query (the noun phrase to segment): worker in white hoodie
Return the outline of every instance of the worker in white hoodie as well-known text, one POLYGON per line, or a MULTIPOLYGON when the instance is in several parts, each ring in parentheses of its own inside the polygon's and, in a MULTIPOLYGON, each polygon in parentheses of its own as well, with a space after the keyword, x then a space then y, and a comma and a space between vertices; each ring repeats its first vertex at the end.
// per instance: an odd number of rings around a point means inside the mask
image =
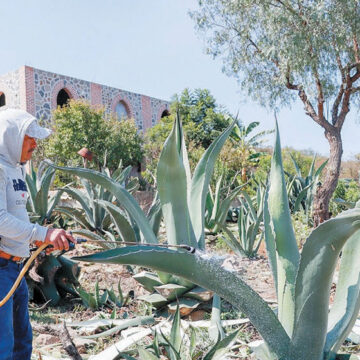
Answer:
MULTIPOLYGON (((54 250, 68 250, 70 241, 75 243, 73 236, 61 229, 53 229, 30 223, 26 208, 28 194, 24 176, 25 176, 24 165, 31 157, 36 147, 36 139, 43 139, 49 136, 51 131, 38 125, 36 118, 23 110, 7 109, 0 112, 0 299, 4 298, 14 283, 22 268, 24 260, 29 256, 30 244, 36 241, 46 242, 52 245, 54 250)), ((28 291, 26 282, 23 278, 18 288, 10 299, 0 310, 0 360, 30 360, 32 349, 32 333, 28 311, 28 291)))

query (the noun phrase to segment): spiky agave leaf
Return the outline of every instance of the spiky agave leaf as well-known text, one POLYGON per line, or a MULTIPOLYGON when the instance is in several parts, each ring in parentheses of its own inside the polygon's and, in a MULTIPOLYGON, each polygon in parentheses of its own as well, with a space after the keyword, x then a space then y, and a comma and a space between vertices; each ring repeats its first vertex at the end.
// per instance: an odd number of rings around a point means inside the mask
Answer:
POLYGON ((277 275, 277 292, 279 308, 279 318, 287 332, 291 336, 293 330, 295 307, 295 280, 299 262, 299 252, 296 241, 291 219, 282 162, 279 132, 277 122, 276 125, 276 137, 271 166, 268 199, 268 210, 270 217, 266 220, 270 220, 270 225, 273 230, 276 245, 277 275))
POLYGON ((326 338, 325 349, 326 360, 331 360, 335 359, 335 355, 354 325, 358 315, 360 307, 360 264, 359 260, 360 246, 360 235, 357 231, 347 242, 342 251, 341 262, 335 297, 334 302, 331 308, 329 315, 328 333, 326 338))
POLYGON ((274 313, 262 298, 237 276, 233 273, 227 270, 222 267, 222 259, 214 257, 210 258, 202 252, 198 251, 193 254, 187 251, 175 251, 170 249, 147 246, 131 246, 107 251, 88 256, 74 258, 75 260, 106 263, 130 264, 146 266, 156 270, 171 273, 182 277, 202 287, 212 290, 220 296, 228 301, 245 313, 263 337, 273 351, 277 354, 279 358, 286 358, 289 348, 289 343, 290 339, 274 313))
POLYGON ((172 130, 165 143, 157 167, 157 181, 159 197, 161 202, 166 229, 168 243, 174 245, 183 244, 187 244, 194 247, 197 247, 193 226, 190 218, 188 204, 188 183, 186 171, 183 161, 183 152, 182 148, 184 145, 180 119, 176 117, 172 130))
POLYGON ((225 142, 235 126, 236 118, 229 127, 215 140, 212 143, 205 152, 201 158, 195 169, 191 184, 191 193, 189 201, 189 207, 191 220, 195 234, 196 240, 200 249, 204 249, 205 247, 204 225, 205 221, 205 207, 208 188, 212 175, 216 160, 225 142))
POLYGON ((83 168, 76 168, 56 166, 52 164, 49 164, 57 169, 73 174, 93 182, 102 186, 113 194, 119 202, 128 212, 139 227, 147 243, 157 243, 157 239, 144 213, 135 199, 124 187, 116 182, 112 179, 97 171, 83 168))
POLYGON ((333 275, 340 251, 351 236, 360 229, 360 209, 357 208, 347 211, 338 216, 323 223, 312 232, 308 238, 303 248, 296 281, 295 296, 295 324, 292 339, 292 343, 293 347, 292 354, 296 360, 322 360, 327 330, 329 298, 333 275))

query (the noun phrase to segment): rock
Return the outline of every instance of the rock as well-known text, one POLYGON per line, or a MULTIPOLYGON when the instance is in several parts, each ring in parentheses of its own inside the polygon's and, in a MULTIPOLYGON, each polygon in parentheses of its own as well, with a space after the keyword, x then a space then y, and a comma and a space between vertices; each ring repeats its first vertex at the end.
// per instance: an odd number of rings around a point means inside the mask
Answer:
POLYGON ((49 334, 39 334, 41 335, 37 336, 34 342, 34 344, 36 347, 40 347, 57 343, 61 342, 59 341, 61 340, 57 337, 49 334))
POLYGON ((203 320, 206 314, 207 314, 206 311, 202 310, 195 310, 190 314, 188 319, 191 321, 196 321, 203 320))
POLYGON ((74 337, 73 340, 74 343, 77 349, 80 354, 86 354, 87 352, 86 346, 88 345, 92 345, 92 344, 96 345, 96 341, 90 339, 86 339, 78 337, 74 337))

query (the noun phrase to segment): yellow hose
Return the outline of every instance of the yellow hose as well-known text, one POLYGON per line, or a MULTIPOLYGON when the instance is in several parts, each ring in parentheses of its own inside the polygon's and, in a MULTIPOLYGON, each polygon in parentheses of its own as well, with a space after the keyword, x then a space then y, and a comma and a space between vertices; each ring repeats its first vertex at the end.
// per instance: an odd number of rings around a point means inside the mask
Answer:
POLYGON ((22 279, 32 263, 42 250, 43 251, 49 244, 47 243, 43 243, 43 244, 38 247, 38 248, 31 256, 27 261, 18 276, 15 282, 10 290, 3 300, 0 301, 0 307, 2 307, 10 298, 16 290, 22 279))

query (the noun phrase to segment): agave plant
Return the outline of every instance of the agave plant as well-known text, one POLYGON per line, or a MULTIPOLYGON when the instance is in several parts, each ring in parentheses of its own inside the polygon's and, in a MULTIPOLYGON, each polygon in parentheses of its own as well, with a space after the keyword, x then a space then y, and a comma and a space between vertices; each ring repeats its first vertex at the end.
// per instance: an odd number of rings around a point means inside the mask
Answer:
MULTIPOLYGON (((137 245, 110 250, 75 259, 83 261, 139 265, 182 277, 198 285, 213 291, 245 313, 266 342, 258 359, 264 360, 331 360, 341 358, 337 353, 342 343, 353 326, 359 311, 360 273, 359 252, 360 208, 355 208, 323 223, 310 234, 300 255, 293 232, 282 164, 280 142, 277 130, 269 184, 264 207, 265 241, 278 295, 278 310, 276 315, 265 301, 238 276, 222 267, 223 259, 206 253, 203 234, 207 180, 210 175, 208 164, 212 155, 221 144, 219 139, 213 143, 198 166, 189 189, 184 165, 185 153, 181 139, 180 126, 176 124, 165 145, 161 159, 160 173, 164 174, 159 191, 168 230, 169 243, 173 244, 180 241, 196 248, 195 252, 182 248, 176 250, 154 246, 137 245), (341 251, 342 255, 337 290, 333 305, 329 313, 329 298, 333 275, 341 251), (190 193, 196 204, 188 205, 186 194, 190 193)), ((115 182, 101 174, 94 174, 85 169, 66 169, 70 172, 90 178, 108 189, 131 211, 148 243, 157 242, 153 232, 131 197, 115 182)), ((226 131, 220 138, 226 137, 226 131)))
POLYGON ((118 295, 115 294, 113 288, 101 290, 98 281, 96 281, 95 286, 94 293, 88 292, 80 286, 76 288, 77 292, 82 300, 85 307, 89 308, 94 311, 99 309, 105 306, 115 309, 119 307, 125 306, 129 299, 129 295, 124 298, 124 297, 119 280, 118 285, 118 295))
POLYGON ((26 174, 25 179, 27 187, 29 191, 29 199, 27 205, 31 220, 41 224, 49 222, 56 205, 60 199, 62 192, 60 191, 55 194, 57 195, 50 196, 49 191, 54 179, 55 169, 48 167, 46 162, 42 161, 39 165, 37 172, 34 169, 32 162, 30 164, 30 174, 26 174))
POLYGON ((319 167, 319 168, 315 170, 315 165, 316 155, 314 156, 307 176, 303 177, 301 170, 299 166, 294 157, 290 155, 296 171, 296 175, 289 177, 287 188, 289 200, 290 209, 293 214, 301 209, 302 209, 307 216, 308 219, 312 212, 313 199, 316 191, 317 185, 322 172, 327 164, 328 160, 324 161, 319 167))
POLYGON ((264 235, 260 226, 263 220, 263 207, 264 203, 265 189, 260 186, 258 186, 255 199, 251 199, 249 195, 245 191, 241 191, 241 196, 238 197, 241 204, 238 214, 237 226, 238 230, 238 238, 225 226, 221 227, 225 234, 224 239, 227 244, 234 252, 236 254, 240 256, 255 257, 257 253, 264 235), (257 204, 254 206, 254 201, 257 204))
POLYGON ((214 234, 218 233, 220 230, 220 226, 223 225, 226 221, 231 203, 236 197, 245 185, 238 186, 232 190, 227 194, 225 198, 222 196, 223 176, 221 175, 216 184, 215 192, 213 193, 209 186, 209 192, 207 196, 206 203, 205 223, 205 227, 214 234))
MULTIPOLYGON (((180 313, 179 307, 177 307, 172 323, 170 332, 170 336, 166 336, 160 329, 160 333, 155 329, 154 339, 151 345, 149 345, 147 349, 143 348, 137 349, 141 360, 155 360, 165 356, 170 360, 186 359, 193 360, 199 359, 208 360, 222 360, 229 353, 229 349, 235 341, 239 331, 235 331, 225 337, 225 336, 219 337, 206 353, 203 354, 202 351, 197 348, 201 342, 197 339, 197 334, 195 328, 190 328, 190 337, 186 334, 182 334, 181 328, 180 313)), ((131 359, 135 359, 132 356, 131 359)))
MULTIPOLYGON (((184 245, 201 250, 205 250, 205 236, 204 232, 205 214, 205 204, 210 181, 216 159, 223 145, 233 129, 235 122, 220 135, 207 150, 200 160, 191 178, 191 174, 180 120, 176 118, 173 128, 165 144, 158 164, 157 175, 158 193, 166 228, 168 245, 184 245)), ((158 240, 154 230, 154 223, 147 217, 131 194, 120 184, 107 176, 98 172, 89 169, 56 167, 79 176, 95 183, 114 195, 120 205, 128 214, 134 225, 126 228, 129 234, 129 239, 133 239, 132 230, 138 229, 141 234, 141 241, 147 243, 158 244, 158 240)), ((158 293, 153 303, 158 302, 158 297, 163 302, 171 301, 183 294, 196 291, 195 298, 203 289, 194 289, 195 285, 190 281, 179 278, 160 271, 155 277, 158 286, 156 290, 158 293)), ((107 202, 108 210, 114 210, 112 214, 114 219, 120 214, 114 207, 107 202)), ((118 228, 122 228, 123 224, 118 221, 118 228)))
MULTIPOLYGON (((111 237, 111 233, 108 232, 111 222, 110 215, 106 210, 104 202, 112 204, 114 197, 111 192, 107 191, 100 185, 95 185, 89 180, 81 178, 81 182, 85 191, 69 186, 62 187, 61 191, 68 194, 81 205, 82 210, 76 208, 64 206, 58 207, 55 210, 70 217, 82 226, 90 231, 95 231, 100 235, 104 235, 106 234, 111 237)), ((121 161, 118 168, 111 175, 108 168, 103 168, 102 173, 125 188, 130 192, 135 191, 138 187, 138 179, 134 179, 128 181, 131 169, 131 165, 124 169, 123 170, 121 161)))

